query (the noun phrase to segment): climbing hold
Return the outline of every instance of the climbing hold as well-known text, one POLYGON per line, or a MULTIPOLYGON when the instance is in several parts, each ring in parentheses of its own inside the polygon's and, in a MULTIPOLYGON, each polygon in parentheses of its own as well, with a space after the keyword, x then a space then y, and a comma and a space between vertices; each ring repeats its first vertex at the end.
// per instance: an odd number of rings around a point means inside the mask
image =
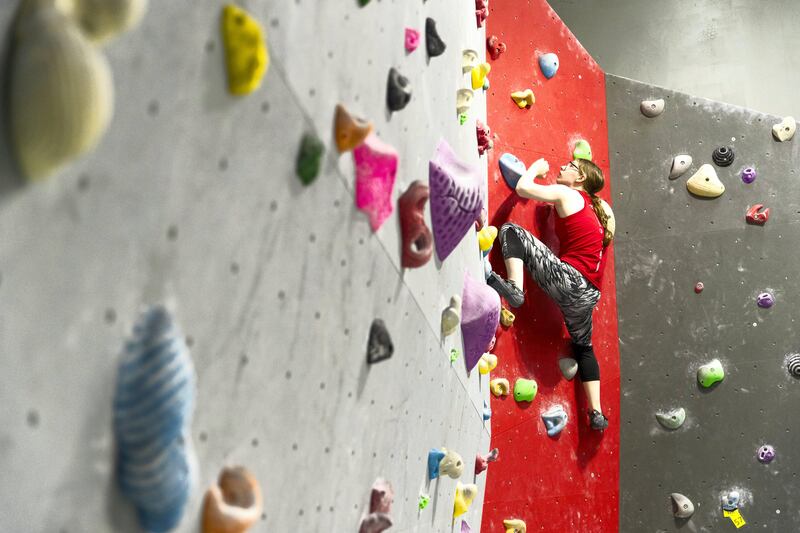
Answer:
POLYGON ((373 232, 377 231, 394 210, 391 199, 398 163, 398 153, 393 147, 383 142, 376 135, 370 134, 363 143, 356 147, 353 152, 356 174, 355 192, 356 206, 368 215, 371 227, 373 232))
POLYGON ((794 118, 790 116, 783 119, 780 123, 773 125, 772 129, 773 135, 777 140, 782 142, 784 141, 791 140, 795 133, 796 129, 796 122, 794 118))
POLYGON ((541 70, 544 76, 548 79, 554 77, 559 67, 559 61, 558 56, 554 53, 547 53, 539 56, 538 62, 541 70))
POLYGON ((514 397, 517 402, 523 402, 521 401, 532 402, 536 395, 538 390, 538 385, 536 381, 531 379, 518 378, 515 383, 514 388, 514 397))
POLYGON ((359 5, 360 7, 364 7, 369 4, 369 2, 372 0, 358 0, 359 5))
POLYGON ((500 307, 499 295, 484 282, 476 282, 465 269, 462 297, 462 315, 461 326, 464 349, 464 355, 467 371, 471 371, 478 361, 493 337, 499 323, 500 307))
POLYGON ((135 504, 142 529, 153 532, 166 532, 177 526, 184 512, 192 486, 190 466, 191 433, 189 429, 194 403, 196 377, 191 358, 183 336, 165 308, 158 306, 147 309, 139 318, 133 330, 133 337, 126 342, 119 365, 113 405, 113 421, 117 452, 117 478, 121 492, 135 504))
POLYGON ((446 453, 446 449, 430 449, 428 457, 428 469, 429 479, 434 479, 439 477, 439 466, 446 453))
POLYGON ((479 64, 479 59, 478 52, 474 50, 470 49, 466 49, 462 51, 462 73, 471 72, 473 68, 479 64))
POLYGON ((443 337, 448 336, 455 332, 460 324, 461 314, 461 297, 457 295, 453 295, 450 300, 449 306, 443 310, 441 320, 441 333, 443 337))
POLYGON ((492 411, 489 405, 486 401, 484 401, 483 416, 483 420, 486 421, 490 419, 492 415, 492 411))
POLYGON ((716 172, 713 166, 709 164, 703 164, 698 170, 687 182, 687 188, 689 192, 698 196, 711 198, 715 198, 723 194, 725 190, 724 186, 717 176, 716 172))
POLYGON ((722 496, 722 509, 729 511, 734 511, 738 508, 740 501, 740 495, 738 491, 733 490, 722 496))
POLYGON ((673 493, 670 495, 672 502, 672 508, 674 516, 678 518, 689 518, 694 512, 694 505, 687 497, 679 493, 673 493))
POLYGON ((393 523, 389 515, 382 513, 371 513, 362 519, 359 530, 359 533, 381 533, 391 527, 393 523))
POLYGON ((770 213, 770 208, 764 209, 763 204, 755 204, 746 210, 746 221, 751 224, 758 225, 764 225, 768 221, 770 213))
POLYGON ((439 35, 436 28, 436 22, 431 18, 427 18, 425 27, 426 33, 426 49, 429 57, 435 57, 443 54, 446 48, 445 44, 439 35))
POLYGON ((699 294, 704 290, 704 286, 703 282, 698 282, 695 284, 694 291, 695 293, 699 294))
POLYGON ((559 365, 561 372, 565 379, 572 380, 575 376, 577 372, 578 368, 577 362, 574 358, 559 358, 559 365))
POLYGON ((697 372, 697 378, 700 385, 707 388, 724 379, 724 371, 720 361, 714 358, 711 362, 700 367, 697 372))
POLYGON ((351 115, 341 104, 337 104, 335 112, 335 136, 338 149, 340 153, 354 149, 364 141, 371 132, 373 127, 371 123, 363 119, 351 115))
POLYGON ((453 479, 456 479, 460 477, 463 471, 463 461, 460 455, 454 451, 443 448, 442 450, 446 453, 440 461, 439 466, 439 471, 440 475, 446 475, 453 479))
POLYGON ((519 519, 504 519, 503 524, 505 529, 505 533, 526 533, 526 524, 523 520, 519 519))
POLYGON ((363 517, 359 529, 359 533, 380 533, 392 526, 392 521, 390 515, 394 494, 393 489, 390 483, 382 478, 378 478, 374 483, 371 490, 370 499, 369 514, 363 517))
POLYGON ((416 179, 399 198, 398 204, 401 226, 402 247, 401 264, 403 268, 419 268, 429 261, 433 253, 433 238, 430 230, 425 223, 424 208, 429 196, 429 187, 422 182, 416 179))
POLYGON ((657 412, 655 416, 660 424, 667 429, 677 429, 684 423, 686 416, 685 408, 681 407, 664 412, 657 412))
POLYGON ((389 71, 387 85, 387 107, 392 111, 399 111, 405 108, 411 98, 411 88, 410 81, 406 77, 402 75, 393 67, 389 71))
POLYGON ((457 114, 462 115, 466 118, 466 114, 470 108, 473 98, 474 94, 471 89, 462 88, 457 91, 457 114))
POLYGON ((382 319, 374 319, 371 326, 368 340, 367 359, 367 364, 374 364, 388 359, 392 356, 394 347, 385 324, 382 319))
POLYGON ((757 171, 752 167, 745 167, 741 173, 741 178, 744 183, 747 184, 754 182, 757 176, 757 171))
POLYGON ((583 159, 591 161, 592 159, 592 153, 590 144, 585 139, 581 139, 576 142, 573 152, 573 159, 583 159))
POLYGON ((453 513, 453 518, 456 518, 467 512, 477 494, 478 488, 476 484, 469 484, 465 485, 458 482, 456 488, 453 513))
POLYGON ((269 57, 262 28, 258 21, 244 10, 229 3, 223 8, 222 27, 223 40, 225 51, 229 92, 235 95, 244 95, 258 89, 269 65, 269 57))
POLYGON ((497 236, 498 232, 497 228, 494 226, 486 226, 478 232, 478 239, 479 247, 482 252, 485 252, 491 249, 495 240, 497 236))
POLYGON ((774 305, 775 301, 774 297, 771 293, 767 292, 763 292, 757 295, 756 301, 759 308, 770 308, 774 305))
POLYGON ((535 97, 533 91, 530 89, 524 89, 526 90, 512 92, 511 97, 520 109, 532 106, 535 102, 535 97))
POLYGON ((420 36, 420 34, 418 30, 410 28, 405 28, 405 48, 408 53, 413 52, 418 47, 420 36))
POLYGON ((487 456, 482 456, 478 453, 476 457, 475 468, 475 475, 480 474, 488 468, 488 464, 497 460, 499 453, 499 449, 494 447, 487 456))
POLYGON ((496 355, 489 353, 484 353, 481 357, 478 363, 479 373, 484 375, 495 369, 497 365, 497 359, 496 355))
POLYGON ((510 386, 509 381, 505 378, 497 378, 490 381, 490 389, 493 395, 497 397, 502 397, 507 396, 510 390, 510 386))
POLYGON ((302 184, 307 186, 315 180, 319 173, 321 157, 324 151, 324 145, 314 133, 305 133, 302 138, 296 164, 296 172, 302 184))
POLYGON ((84 35, 96 44, 102 44, 136 25, 142 18, 147 6, 147 0, 118 0, 111 2, 104 0, 82 0, 75 2, 69 4, 73 10, 71 14, 74 21, 80 25, 80 29, 84 35))
POLYGON ((113 114, 114 89, 111 71, 106 58, 77 28, 67 12, 59 7, 66 2, 29 2, 21 3, 11 33, 8 85, 9 130, 17 162, 22 172, 32 181, 40 181, 71 161, 94 148, 104 135, 113 114))
POLYGON ((466 113, 462 113, 460 114, 459 115, 459 123, 460 125, 464 125, 466 123, 467 119, 468 118, 466 113))
POLYGON ((691 165, 693 160, 691 156, 685 154, 681 154, 674 157, 669 175, 669 179, 674 179, 681 176, 689 169, 691 165))
POLYGON ((486 39, 487 49, 492 60, 497 60, 500 56, 500 55, 506 51, 506 47, 505 43, 500 42, 498 36, 492 35, 486 39))
POLYGON ((205 496, 202 524, 202 533, 244 533, 260 518, 262 511, 262 495, 258 482, 250 472, 242 467, 223 468, 218 478, 217 482, 208 489, 205 496))
POLYGON ((493 142, 491 138, 491 132, 488 126, 479 119, 476 122, 476 130, 478 150, 479 156, 484 154, 487 151, 493 147, 493 142))
POLYGON ((480 28, 482 27, 489 14, 488 7, 488 0, 476 0, 476 12, 477 27, 480 28))
POLYGON ((459 350, 455 348, 451 348, 450 353, 450 361, 451 363, 455 362, 458 358, 460 354, 459 350))
POLYGON ((773 446, 766 444, 760 447, 757 452, 757 457, 759 461, 764 464, 770 463, 775 457, 775 451, 773 446))
POLYGON ((786 361, 787 369, 790 375, 795 378, 800 379, 800 354, 788 354, 786 361))
POLYGON ((712 154, 712 159, 716 165, 722 167, 726 167, 732 164, 735 157, 732 147, 726 146, 722 146, 715 149, 712 154))
POLYGON ((491 66, 487 63, 480 63, 471 69, 471 77, 472 89, 475 90, 483 88, 488 74, 491 70, 491 66))
POLYGON ((439 143, 433 158, 429 164, 429 181, 431 193, 430 201, 432 226, 437 254, 440 260, 444 261, 459 243, 480 214, 486 194, 486 178, 482 179, 478 169, 459 160, 447 142, 443 138, 439 143))
POLYGON ((548 436, 553 437, 559 434, 564 428, 568 420, 568 415, 562 405, 555 405, 541 415, 541 417, 545 425, 548 436))
POLYGON ((490 81, 488 77, 486 79, 485 77, 484 83, 482 87, 483 90, 486 91, 490 88, 490 81))
POLYGON ((515 318, 515 314, 508 309, 502 307, 500 315, 500 320, 501 324, 505 327, 510 327, 513 325, 515 318))
POLYGON ((467 520, 462 520, 461 525, 460 533, 472 533, 472 529, 466 521, 467 520))
POLYGON ((658 116, 663 113, 665 106, 665 101, 662 99, 658 99, 654 100, 645 100, 641 102, 640 107, 642 114, 649 118, 653 118, 658 116))
POLYGON ((425 509, 426 508, 430 501, 430 496, 426 494, 422 493, 419 494, 418 503, 418 507, 420 511, 425 509))
POLYGON ((503 177, 506 183, 511 189, 515 189, 520 177, 526 172, 526 165, 511 153, 503 153, 498 162, 503 177))

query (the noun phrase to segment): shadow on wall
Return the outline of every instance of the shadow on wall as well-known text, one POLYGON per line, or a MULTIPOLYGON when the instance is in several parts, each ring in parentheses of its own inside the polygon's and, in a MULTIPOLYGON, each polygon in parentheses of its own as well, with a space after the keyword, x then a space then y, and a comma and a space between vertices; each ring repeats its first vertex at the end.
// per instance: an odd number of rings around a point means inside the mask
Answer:
POLYGON ((9 99, 10 89, 10 76, 13 51, 13 40, 11 28, 14 24, 13 19, 4 32, 5 38, 0 41, 0 70, 3 74, 0 86, 0 204, 11 195, 13 191, 21 189, 24 184, 21 173, 15 163, 10 144, 9 125, 9 118, 10 103, 9 99))

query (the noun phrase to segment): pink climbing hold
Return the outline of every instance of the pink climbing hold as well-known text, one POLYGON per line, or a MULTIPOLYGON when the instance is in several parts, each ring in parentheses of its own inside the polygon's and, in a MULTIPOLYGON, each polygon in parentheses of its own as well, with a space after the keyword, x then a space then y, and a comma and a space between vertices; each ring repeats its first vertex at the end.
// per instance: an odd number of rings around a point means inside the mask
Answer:
POLYGON ((488 6, 488 0, 476 0, 476 11, 477 27, 481 28, 488 17, 489 13, 488 6))
POLYGON ((432 225, 437 255, 441 261, 445 260, 456 247, 473 224, 480 215, 486 193, 486 180, 482 178, 478 169, 459 160, 447 142, 443 138, 437 147, 436 152, 429 164, 430 203, 432 225))
POLYGON ((374 134, 370 134, 363 143, 356 147, 353 152, 356 173, 355 194, 357 207, 368 214, 373 232, 377 231, 394 210, 391 198, 398 165, 398 153, 393 147, 383 142, 374 134))
POLYGON ((408 53, 413 52, 418 47, 420 39, 420 31, 410 28, 405 28, 405 48, 408 53))
POLYGON ((479 155, 483 155, 487 151, 493 147, 493 142, 491 139, 491 131, 488 126, 478 119, 476 122, 476 129, 479 155))
POLYGON ((464 348, 464 355, 467 371, 471 371, 476 365, 494 337, 500 319, 500 301, 498 293, 484 283, 475 281, 465 270, 464 283, 462 295, 462 314, 461 325, 464 348))
POLYGON ((490 462, 493 462, 497 460, 499 453, 499 449, 494 447, 487 456, 482 456, 478 453, 476 457, 475 470, 475 476, 481 473, 487 469, 490 462))
POLYGON ((381 478, 377 478, 371 489, 369 514, 363 517, 359 529, 359 533, 381 533, 392 526, 392 521, 389 515, 394 496, 393 488, 389 482, 381 478))

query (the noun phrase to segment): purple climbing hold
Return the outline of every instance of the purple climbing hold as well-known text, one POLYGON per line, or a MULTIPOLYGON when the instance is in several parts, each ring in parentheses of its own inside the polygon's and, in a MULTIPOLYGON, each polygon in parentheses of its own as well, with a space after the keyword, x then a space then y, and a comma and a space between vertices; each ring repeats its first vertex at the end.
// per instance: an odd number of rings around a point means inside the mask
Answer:
POLYGON ((747 167, 742 170, 741 177, 742 181, 747 184, 754 182, 757 176, 757 171, 752 167, 747 167))
POLYGON ((443 138, 439 143, 433 158, 429 163, 430 204, 432 225, 437 255, 443 262, 457 246, 474 222, 480 215, 486 193, 486 180, 482 178, 478 169, 459 160, 447 142, 443 138))
POLYGON ((467 520, 462 520, 461 527, 461 533, 471 533, 472 531, 471 527, 469 525, 466 521, 467 520))
POLYGON ((775 301, 773 295, 767 292, 763 292, 757 296, 756 300, 758 307, 763 308, 770 308, 774 305, 775 301))
POLYGON ((393 211, 393 206, 391 196, 396 177, 398 162, 398 153, 393 147, 383 142, 374 134, 370 134, 353 152, 356 173, 355 194, 356 206, 368 214, 372 231, 377 231, 393 211))
POLYGON ((527 169, 524 163, 511 153, 505 153, 500 156, 499 163, 502 176, 507 184, 512 190, 516 188, 517 182, 527 169))
POLYGON ((464 348, 464 355, 467 371, 473 370, 493 338, 499 322, 500 314, 500 301, 498 293, 482 282, 476 281, 465 271, 464 280, 464 286, 462 296, 462 314, 461 325, 464 348))
POLYGON ((758 449, 757 456, 758 460, 762 463, 767 464, 771 462, 775 457, 775 451, 772 445, 763 445, 758 449))

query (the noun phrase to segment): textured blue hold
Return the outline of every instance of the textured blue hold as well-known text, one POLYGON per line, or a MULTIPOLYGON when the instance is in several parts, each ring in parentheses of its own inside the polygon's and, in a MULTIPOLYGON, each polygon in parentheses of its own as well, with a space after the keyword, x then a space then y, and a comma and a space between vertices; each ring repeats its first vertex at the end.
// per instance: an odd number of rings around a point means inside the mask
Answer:
POLYGON ((490 419, 492 415, 492 411, 490 407, 486 401, 484 401, 483 418, 484 422, 490 419))
POLYGON ((189 352, 183 338, 168 312, 162 307, 154 307, 144 312, 135 326, 132 337, 125 345, 119 368, 113 404, 114 431, 117 444, 117 477, 121 492, 134 503, 142 528, 153 533, 164 533, 175 528, 181 520, 188 500, 191 484, 190 460, 187 446, 195 393, 195 373, 189 352))
POLYGON ((522 174, 526 172, 526 165, 511 153, 505 153, 500 156, 499 163, 500 169, 506 183, 512 189, 516 189, 516 186, 522 174))
POLYGON ((544 76, 548 79, 552 78, 556 73, 559 67, 559 63, 558 56, 554 53, 548 53, 546 54, 542 54, 539 58, 539 65, 542 72, 544 76))
POLYGON ((548 436, 552 437, 560 433, 566 425, 568 417, 562 406, 558 405, 550 409, 541 415, 541 416, 546 428, 548 436))
POLYGON ((429 477, 431 480, 437 478, 439 475, 439 466, 442 459, 445 455, 444 451, 436 449, 430 449, 428 457, 428 465, 429 477))

